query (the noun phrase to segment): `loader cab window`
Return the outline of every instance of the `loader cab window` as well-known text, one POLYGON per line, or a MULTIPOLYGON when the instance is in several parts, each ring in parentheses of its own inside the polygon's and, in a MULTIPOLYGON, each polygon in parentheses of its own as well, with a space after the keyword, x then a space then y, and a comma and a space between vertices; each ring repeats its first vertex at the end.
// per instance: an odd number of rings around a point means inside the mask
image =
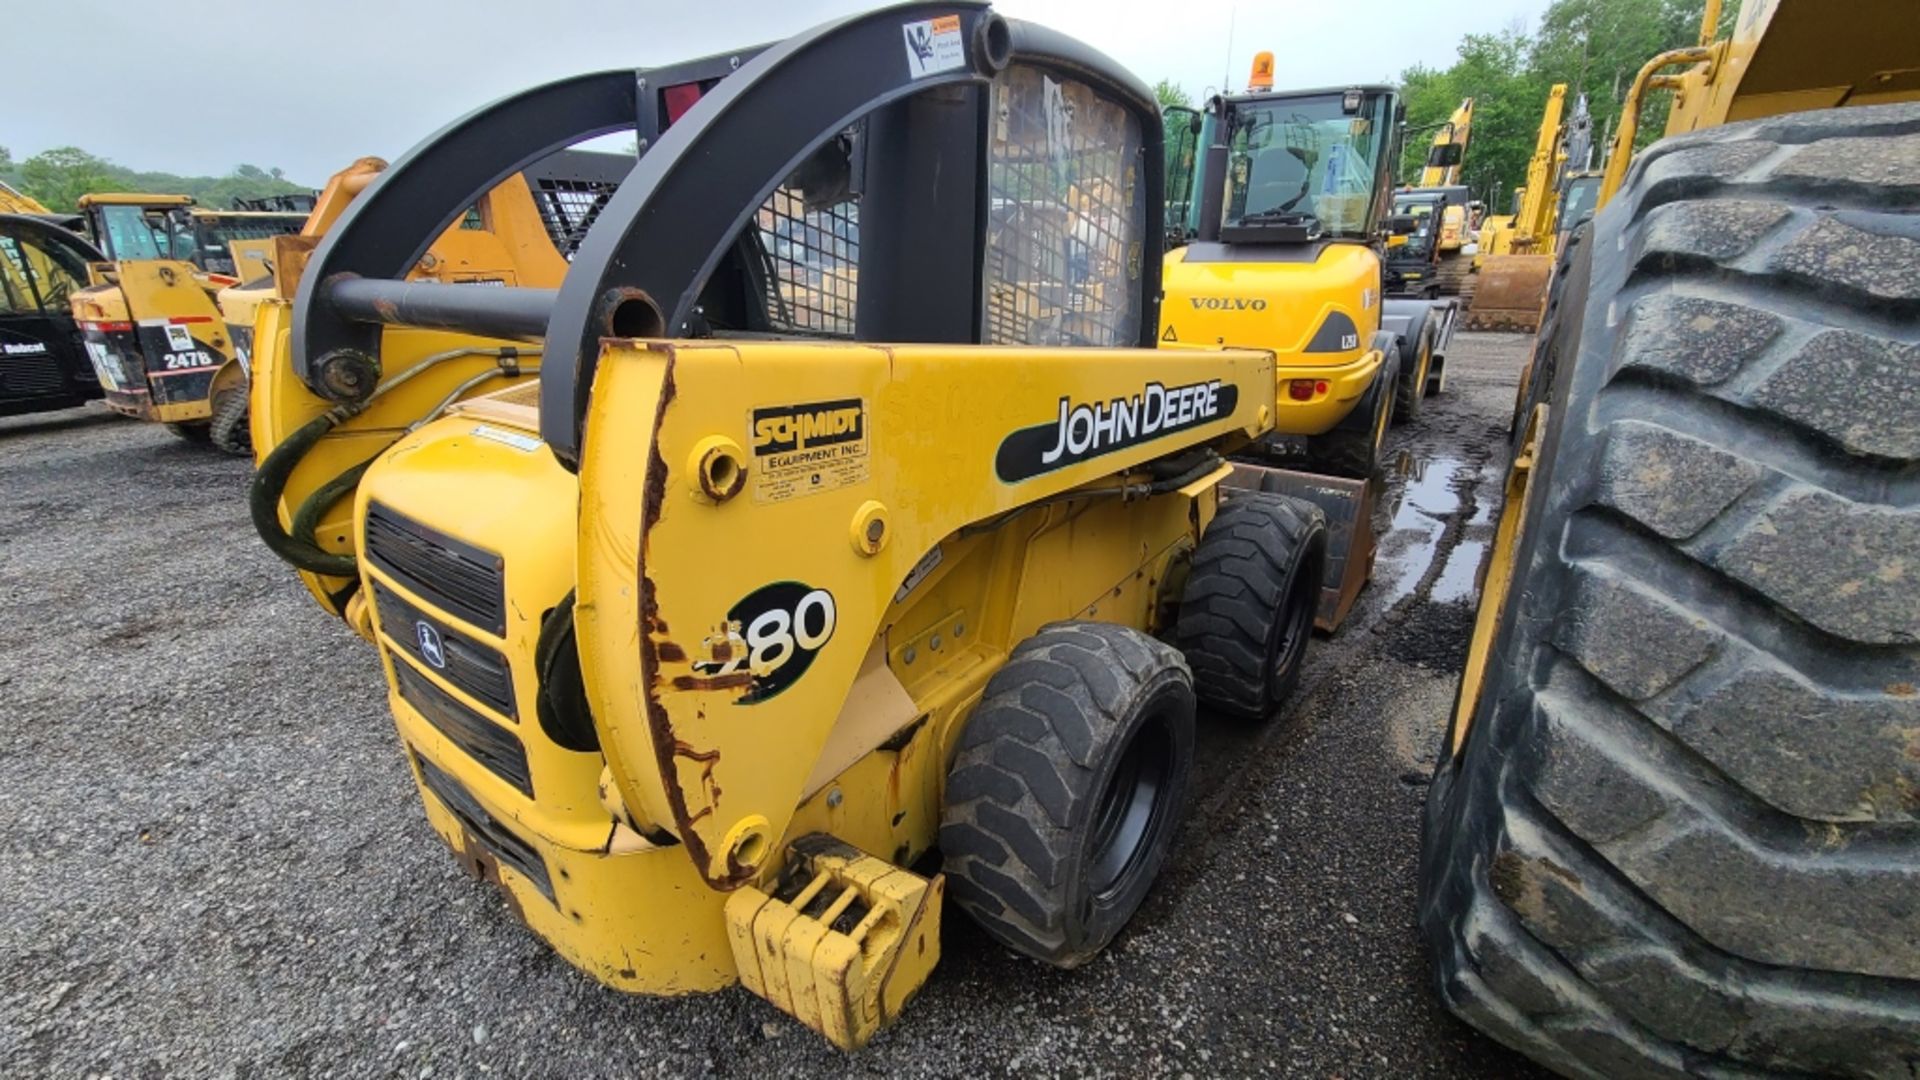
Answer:
POLYGON ((39 246, 32 237, 0 232, 0 314, 21 314, 66 315, 70 296, 85 285, 83 263, 69 253, 39 246))
POLYGON ((190 259, 201 269, 212 273, 235 274, 235 265, 231 250, 231 242, 237 240, 270 238, 275 236, 297 234, 305 222, 305 215, 296 213, 214 214, 193 214, 190 220, 193 227, 191 254, 173 256, 190 259))
POLYGON ((1578 225, 1582 217, 1594 212, 1602 179, 1600 176, 1574 178, 1568 182, 1563 195, 1564 202, 1559 212, 1559 229, 1568 230, 1578 225))
POLYGON ((1423 256, 1431 250, 1437 238, 1438 226, 1436 214, 1443 205, 1430 199, 1395 200, 1394 213, 1412 217, 1415 222, 1415 231, 1407 236, 1403 251, 1410 256, 1423 256))
POLYGON ((113 204, 99 207, 94 222, 96 241, 110 260, 188 259, 192 256, 193 244, 191 229, 180 215, 170 214, 167 209, 128 204, 113 204))
POLYGON ((1139 119, 1128 109, 1101 96, 1085 83, 1033 67, 1015 66, 1004 71, 992 84, 987 133, 988 220, 983 280, 984 342, 991 344, 1124 346, 1138 342, 1142 317, 1141 272, 1146 214, 1140 165, 1143 142, 1139 119))
POLYGON ((774 332, 850 339, 855 336, 859 270, 859 199, 852 189, 852 158, 861 131, 857 125, 827 141, 803 162, 758 209, 752 222, 757 260, 756 287, 768 327, 774 332))
POLYGON ((1228 191, 1224 225, 1246 235, 1263 230, 1364 240, 1370 239, 1380 192, 1380 171, 1392 139, 1391 94, 1361 94, 1357 110, 1349 111, 1344 93, 1333 92, 1296 97, 1232 99, 1225 104, 1228 129, 1228 191))

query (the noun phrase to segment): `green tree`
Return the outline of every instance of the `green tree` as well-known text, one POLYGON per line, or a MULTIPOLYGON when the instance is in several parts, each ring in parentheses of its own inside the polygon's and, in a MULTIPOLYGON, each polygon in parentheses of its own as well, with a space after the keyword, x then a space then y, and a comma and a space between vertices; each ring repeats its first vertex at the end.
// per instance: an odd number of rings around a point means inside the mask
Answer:
POLYGON ((111 190, 116 186, 109 174, 109 163, 76 147, 60 147, 41 152, 27 159, 19 167, 24 192, 57 212, 76 211, 79 197, 86 194, 111 190))
MULTIPOLYGON (((1582 92, 1588 96, 1596 143, 1594 166, 1599 167, 1607 136, 1618 124, 1621 104, 1639 68, 1659 52, 1696 43, 1706 0, 1553 0, 1531 35, 1518 28, 1464 36, 1454 63, 1442 70, 1416 65, 1401 74, 1409 127, 1400 170, 1401 180, 1416 180, 1433 134, 1465 96, 1475 98, 1475 123, 1463 173, 1470 187, 1499 212, 1508 208, 1513 189, 1523 183, 1551 85, 1567 83, 1566 109, 1570 112, 1582 92)), ((1651 142, 1661 134, 1667 95, 1663 91, 1649 98, 1642 115, 1641 145, 1651 142)), ((1738 5, 1728 3, 1722 13, 1721 32, 1729 30, 1738 5)))
POLYGON ((1503 206, 1495 190, 1511 190, 1521 179, 1531 152, 1545 93, 1527 62, 1531 41, 1526 35, 1512 29, 1490 34, 1469 34, 1460 42, 1457 61, 1443 72, 1417 66, 1402 74, 1409 132, 1403 150, 1400 174, 1402 181, 1416 182, 1434 132, 1449 119, 1464 98, 1475 100, 1473 125, 1462 176, 1478 197, 1503 206))
POLYGON ((1193 101, 1190 94, 1184 88, 1164 78, 1155 83, 1154 92, 1159 104, 1163 109, 1172 106, 1193 107, 1193 101))

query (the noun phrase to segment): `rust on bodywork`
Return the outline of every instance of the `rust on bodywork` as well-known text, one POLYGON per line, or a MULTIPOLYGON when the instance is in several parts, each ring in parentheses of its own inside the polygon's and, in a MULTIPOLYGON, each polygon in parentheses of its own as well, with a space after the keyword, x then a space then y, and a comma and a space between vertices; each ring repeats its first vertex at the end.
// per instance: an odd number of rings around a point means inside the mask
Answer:
POLYGON ((496 857, 473 837, 464 825, 455 824, 458 840, 449 846, 458 864, 477 880, 490 883, 499 891, 515 918, 525 925, 529 925, 519 899, 503 880, 496 857))
POLYGON ((745 688, 751 685, 754 675, 749 671, 740 671, 729 674, 712 676, 684 675, 673 677, 671 684, 675 690, 686 691, 713 691, 745 688))
POLYGON ((670 663, 684 662, 686 658, 685 650, 676 643, 669 641, 663 641, 657 645, 657 653, 662 661, 670 663))
POLYGON ((729 855, 727 873, 716 879, 709 871, 713 860, 704 839, 695 827, 697 821, 715 811, 712 805, 695 815, 678 780, 677 760, 682 754, 704 762, 707 787, 717 806, 719 788, 712 783, 712 773, 719 756, 717 751, 694 752, 676 737, 670 716, 660 698, 662 662, 671 643, 663 640, 667 625, 660 619, 656 584, 649 572, 648 540, 662 513, 667 489, 667 465, 660 453, 660 436, 665 417, 676 396, 675 369, 677 357, 671 345, 651 345, 648 349, 666 354, 666 363, 653 423, 645 482, 643 487, 641 532, 637 559, 640 571, 639 637, 642 701, 665 798, 681 841, 688 856, 711 887, 728 892, 753 876, 729 855), (697 755, 712 754, 711 760, 697 755))

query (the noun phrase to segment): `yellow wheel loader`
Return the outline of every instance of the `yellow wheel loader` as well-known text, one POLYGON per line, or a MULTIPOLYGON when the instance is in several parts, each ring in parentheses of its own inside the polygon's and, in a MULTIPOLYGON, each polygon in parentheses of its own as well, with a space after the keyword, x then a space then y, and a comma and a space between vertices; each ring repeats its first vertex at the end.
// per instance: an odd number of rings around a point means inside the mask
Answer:
POLYGON ((1474 1025, 1569 1076, 1910 1076, 1920 1053, 1920 605, 1920 424, 1920 173, 1920 8, 1904 0, 1836 5, 1805 0, 1749 0, 1728 37, 1716 37, 1719 4, 1708 3, 1699 44, 1655 57, 1638 75, 1607 167, 1600 211, 1560 252, 1466 669, 1429 798, 1421 870, 1421 919, 1445 1002, 1474 1025), (1640 101, 1658 87, 1676 91, 1662 142, 1632 154, 1640 101))
POLYGON ((125 415, 165 423, 172 432, 189 441, 211 442, 229 453, 247 453, 244 422, 248 388, 246 368, 216 301, 219 290, 239 283, 234 243, 298 232, 307 215, 295 212, 219 211, 197 207, 190 196, 116 193, 82 195, 79 208, 106 258, 89 266, 89 285, 72 295, 71 306, 110 408, 125 415))
MULTIPOLYGON (((469 114, 403 156, 351 203, 303 264, 275 267, 294 299, 263 300, 256 325, 254 524, 325 605, 377 645, 402 746, 430 823, 464 866, 499 885, 515 913, 569 962, 622 991, 671 996, 743 985, 845 1048, 864 1044, 922 986, 939 958, 946 898, 1008 947, 1063 968, 1090 961, 1123 928, 1166 859, 1192 778, 1195 707, 1258 721, 1278 710, 1301 670, 1330 541, 1313 503, 1260 491, 1266 472, 1227 463, 1300 407, 1269 350, 1159 347, 1165 162, 1155 101, 1147 86, 1080 42, 973 4, 916 4, 850 17, 768 47, 651 69, 581 76, 538 87, 469 114), (482 195, 566 145, 627 129, 643 152, 572 253, 521 249, 497 288, 405 280, 422 256, 482 195)), ((1360 371, 1390 362, 1370 342, 1341 354, 1360 371)))
POLYGON ((1273 350, 1287 383, 1275 432, 1297 443, 1307 471, 1365 481, 1377 475, 1388 423, 1417 417, 1427 396, 1444 388, 1445 357, 1458 309, 1456 300, 1386 299, 1384 234, 1415 235, 1419 224, 1411 217, 1388 218, 1393 165, 1398 155, 1401 109, 1393 88, 1372 86, 1276 92, 1257 61, 1254 83, 1246 93, 1214 97, 1191 131, 1197 152, 1174 157, 1193 166, 1196 176, 1170 175, 1170 190, 1198 192, 1191 211, 1190 241, 1168 255, 1160 343, 1166 348, 1252 347, 1273 350))

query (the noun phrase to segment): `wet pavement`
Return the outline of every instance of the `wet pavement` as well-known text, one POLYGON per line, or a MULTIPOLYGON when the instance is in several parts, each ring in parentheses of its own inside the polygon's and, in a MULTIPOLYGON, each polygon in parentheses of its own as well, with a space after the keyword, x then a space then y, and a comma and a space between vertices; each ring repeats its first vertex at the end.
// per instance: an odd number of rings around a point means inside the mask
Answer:
POLYGON ((1417 423, 1393 429, 1375 579, 1338 635, 1316 638, 1296 700, 1265 726, 1203 717, 1196 797, 1166 873, 1133 923, 1102 958, 1076 971, 1053 971, 1005 952, 952 912, 940 968, 901 1021, 860 1054, 842 1055, 744 991, 667 1001, 620 996, 573 970, 519 925, 494 892, 465 878, 425 824, 395 739, 374 654, 316 607, 252 535, 245 516, 246 464, 182 445, 158 428, 88 414, 0 422, 0 692, 8 722, 0 746, 0 1076, 471 1076, 894 1075, 1460 1077, 1536 1075, 1530 1066, 1451 1019, 1435 1003, 1414 928, 1414 870, 1424 789, 1467 643, 1474 581, 1492 533, 1524 337, 1464 336, 1455 344, 1448 387, 1417 423))

